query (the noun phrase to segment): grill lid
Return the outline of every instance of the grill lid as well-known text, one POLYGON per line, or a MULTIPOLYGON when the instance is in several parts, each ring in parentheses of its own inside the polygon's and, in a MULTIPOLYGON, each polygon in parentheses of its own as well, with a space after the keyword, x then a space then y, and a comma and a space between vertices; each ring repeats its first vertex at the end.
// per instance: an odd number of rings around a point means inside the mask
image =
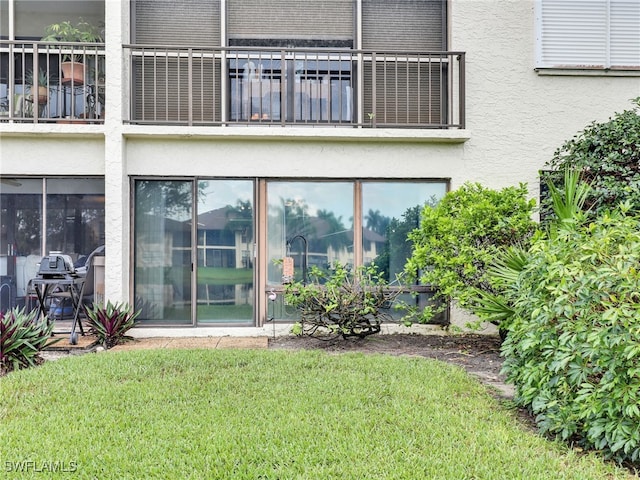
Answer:
POLYGON ((39 269, 38 274, 44 277, 58 277, 70 275, 75 275, 75 269, 71 257, 57 252, 50 252, 49 256, 42 258, 39 269))

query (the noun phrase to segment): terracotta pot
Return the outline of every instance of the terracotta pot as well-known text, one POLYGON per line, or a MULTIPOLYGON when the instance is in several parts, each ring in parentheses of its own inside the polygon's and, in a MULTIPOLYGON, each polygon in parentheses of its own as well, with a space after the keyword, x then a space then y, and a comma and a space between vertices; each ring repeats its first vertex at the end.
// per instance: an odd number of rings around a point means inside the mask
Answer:
POLYGON ((38 89, 38 103, 42 105, 47 104, 48 100, 48 90, 46 86, 39 86, 38 89))
POLYGON ((72 82, 76 84, 80 85, 84 83, 84 64, 75 62, 63 62, 60 64, 62 72, 62 82, 72 82))

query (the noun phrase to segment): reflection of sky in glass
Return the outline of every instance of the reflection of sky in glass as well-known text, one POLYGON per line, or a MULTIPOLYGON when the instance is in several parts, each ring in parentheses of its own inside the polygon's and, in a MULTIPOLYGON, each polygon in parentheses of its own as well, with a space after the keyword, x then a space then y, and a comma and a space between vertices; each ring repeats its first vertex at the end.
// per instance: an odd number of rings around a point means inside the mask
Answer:
MULTIPOLYGON (((350 224, 353 213, 353 207, 351 182, 270 182, 269 187, 269 204, 278 207, 284 199, 291 200, 308 205, 308 215, 315 216, 318 210, 327 210, 342 218, 344 225, 350 224)), ((363 182, 363 204, 364 216, 371 210, 379 210, 383 216, 401 218, 408 208, 426 203, 432 196, 439 200, 446 192, 446 182, 421 183, 413 182, 363 182)), ((235 206, 238 200, 252 201, 253 190, 244 182, 204 182, 205 188, 201 190, 199 214, 229 205, 235 206)))
POLYGON ((367 182, 363 184, 363 215, 366 216, 369 210, 378 211, 383 215, 387 217, 401 219, 408 208, 418 205, 423 205, 433 197, 438 200, 442 198, 446 192, 446 182, 430 183, 415 183, 411 182, 401 183, 397 182, 393 183, 383 182, 367 182))
POLYGON ((313 216, 317 215, 318 210, 326 210, 334 213, 336 217, 341 217, 344 224, 349 224, 353 215, 353 191, 351 182, 273 182, 269 184, 269 204, 276 206, 285 200, 292 200, 298 203, 308 205, 308 215, 313 216))
POLYGON ((198 213, 200 214, 227 206, 236 206, 238 201, 246 202, 249 201, 253 203, 252 181, 199 181, 200 198, 199 196, 198 213))

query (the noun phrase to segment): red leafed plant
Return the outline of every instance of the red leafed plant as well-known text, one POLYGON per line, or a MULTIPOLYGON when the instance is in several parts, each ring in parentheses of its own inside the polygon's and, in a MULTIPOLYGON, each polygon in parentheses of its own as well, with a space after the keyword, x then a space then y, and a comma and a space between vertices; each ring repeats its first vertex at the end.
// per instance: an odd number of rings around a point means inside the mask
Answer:
POLYGON ((50 342, 54 323, 38 319, 38 311, 27 312, 23 309, 14 308, 5 312, 0 312, 0 376, 11 371, 34 366, 41 362, 39 355, 41 350, 57 340, 50 342))
POLYGON ((112 304, 109 300, 106 305, 95 304, 91 307, 86 309, 86 312, 91 331, 97 336, 98 342, 108 349, 120 343, 124 340, 128 340, 132 338, 127 336, 126 332, 135 326, 137 318, 140 312, 125 302, 112 304))

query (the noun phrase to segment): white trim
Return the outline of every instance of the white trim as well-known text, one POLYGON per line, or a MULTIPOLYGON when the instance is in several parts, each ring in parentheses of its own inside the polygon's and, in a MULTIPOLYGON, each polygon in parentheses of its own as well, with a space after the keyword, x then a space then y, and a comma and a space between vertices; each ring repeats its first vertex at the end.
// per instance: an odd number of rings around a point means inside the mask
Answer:
POLYGON ((180 127, 179 129, 174 126, 151 126, 125 125, 122 132, 123 136, 129 138, 142 138, 146 137, 161 138, 221 138, 246 142, 247 140, 264 141, 295 139, 317 142, 359 142, 365 140, 385 142, 432 143, 464 143, 471 138, 471 130, 463 129, 385 129, 292 127, 282 128, 278 125, 273 127, 249 126, 241 126, 224 128, 216 127, 180 127))

